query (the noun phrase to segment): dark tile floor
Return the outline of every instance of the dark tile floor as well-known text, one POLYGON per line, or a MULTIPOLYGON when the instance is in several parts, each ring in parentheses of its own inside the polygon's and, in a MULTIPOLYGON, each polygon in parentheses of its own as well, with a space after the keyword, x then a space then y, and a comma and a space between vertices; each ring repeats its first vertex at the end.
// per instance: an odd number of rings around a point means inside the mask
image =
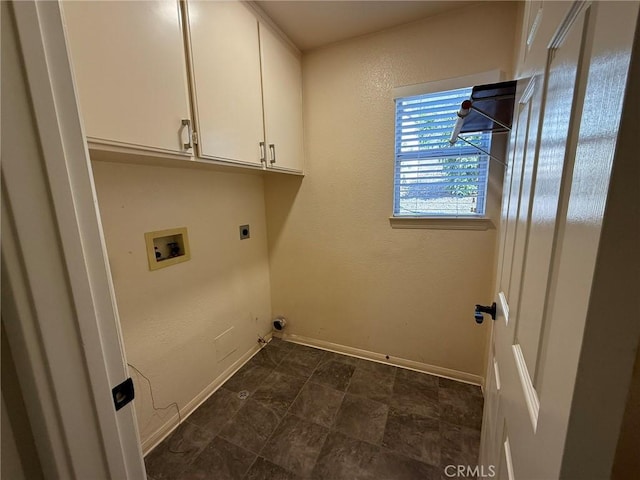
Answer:
POLYGON ((477 465, 483 399, 479 387, 274 339, 234 375, 145 459, 148 475, 151 480, 242 479, 413 480, 441 479, 445 465, 477 465), (250 396, 242 401, 237 394, 244 389, 250 396))

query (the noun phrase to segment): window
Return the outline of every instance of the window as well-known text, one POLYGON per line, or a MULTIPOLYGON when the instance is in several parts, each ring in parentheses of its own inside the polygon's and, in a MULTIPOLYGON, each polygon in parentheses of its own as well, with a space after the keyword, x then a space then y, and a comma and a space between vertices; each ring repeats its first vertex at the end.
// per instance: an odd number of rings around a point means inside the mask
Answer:
MULTIPOLYGON (((449 142, 461 103, 471 97, 471 87, 421 95, 396 98, 395 172, 394 181, 394 217, 483 217, 485 213, 489 160, 488 156, 472 146, 460 140, 452 147, 449 142)), ((486 151, 490 151, 491 133, 479 133, 465 135, 466 139, 486 151)))

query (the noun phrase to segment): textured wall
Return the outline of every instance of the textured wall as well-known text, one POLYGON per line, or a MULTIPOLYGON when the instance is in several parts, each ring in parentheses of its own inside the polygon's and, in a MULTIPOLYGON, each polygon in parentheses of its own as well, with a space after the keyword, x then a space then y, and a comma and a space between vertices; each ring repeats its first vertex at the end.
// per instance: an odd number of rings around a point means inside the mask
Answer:
POLYGON ((630 386, 621 430, 616 452, 615 460, 612 472, 612 478, 623 480, 629 478, 637 478, 640 473, 640 458, 638 455, 638 445, 640 445, 640 348, 636 352, 636 359, 630 386))
MULTIPOLYGON (((128 361, 151 379, 156 405, 161 407, 176 401, 182 409, 256 343, 258 334, 268 333, 271 313, 263 184, 261 176, 173 168, 94 162, 94 173, 128 361), (144 232, 185 226, 188 230, 192 260, 155 271, 149 271, 145 249, 144 232), (237 347, 235 353, 222 360, 217 352, 215 338, 233 326, 231 343, 237 347), (251 239, 240 241, 238 226, 249 223, 251 227, 251 239)), ((175 408, 153 413, 147 383, 132 371, 136 387, 136 409, 143 442, 158 430, 175 412, 175 408)))
MULTIPOLYGON (((488 326, 477 327, 473 319, 473 304, 492 301, 496 231, 393 230, 387 221, 392 211, 394 112, 391 88, 501 69, 509 75, 513 54, 517 7, 511 3, 485 3, 394 29, 325 47, 303 55, 304 116, 307 154, 305 179, 269 175, 265 184, 270 255, 273 311, 288 316, 290 333, 479 375, 484 373, 488 326), (481 25, 472 37, 463 33, 463 25, 481 25), (485 48, 476 48, 479 41, 485 48)), ((499 186, 492 186, 492 195, 498 194, 499 186)))

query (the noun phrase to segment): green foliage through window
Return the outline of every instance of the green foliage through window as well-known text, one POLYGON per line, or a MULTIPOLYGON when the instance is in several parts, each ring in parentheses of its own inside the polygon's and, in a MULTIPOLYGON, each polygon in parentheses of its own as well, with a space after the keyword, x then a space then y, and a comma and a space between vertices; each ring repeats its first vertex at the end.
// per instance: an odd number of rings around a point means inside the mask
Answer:
MULTIPOLYGON (((394 198, 394 216, 471 216, 484 215, 488 172, 488 158, 477 149, 459 140, 453 147, 448 141, 455 124, 460 104, 470 96, 471 88, 396 99, 396 116, 394 198)), ((467 140, 489 151, 490 147, 490 134, 465 135, 467 140)))

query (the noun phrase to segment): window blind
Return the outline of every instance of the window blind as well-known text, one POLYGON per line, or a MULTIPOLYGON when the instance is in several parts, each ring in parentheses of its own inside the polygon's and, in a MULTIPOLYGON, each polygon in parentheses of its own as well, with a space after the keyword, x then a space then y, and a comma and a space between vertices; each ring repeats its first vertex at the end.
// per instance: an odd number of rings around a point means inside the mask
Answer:
MULTIPOLYGON (((461 89, 396 99, 394 202, 394 216, 484 216, 489 162, 488 156, 460 140, 452 147, 449 142, 461 103, 470 98, 471 88, 461 89)), ((490 151, 491 134, 479 133, 464 137, 486 151, 490 151)))

